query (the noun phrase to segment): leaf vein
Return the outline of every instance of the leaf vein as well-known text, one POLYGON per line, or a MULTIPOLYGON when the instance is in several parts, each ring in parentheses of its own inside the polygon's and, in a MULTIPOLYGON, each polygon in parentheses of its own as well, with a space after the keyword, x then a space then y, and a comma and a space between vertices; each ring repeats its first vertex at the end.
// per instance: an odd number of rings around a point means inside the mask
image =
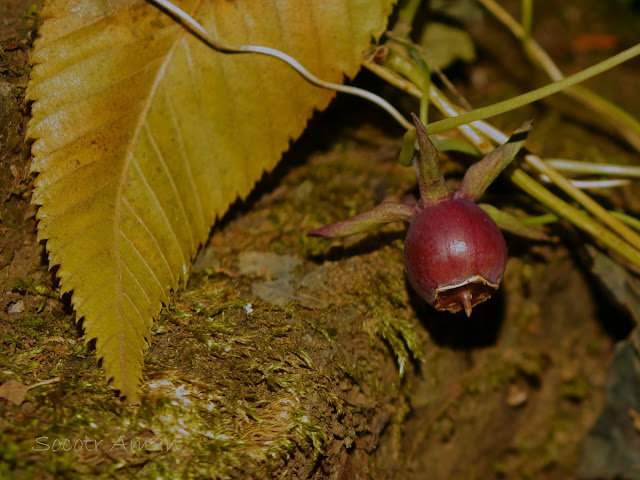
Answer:
MULTIPOLYGON (((109 310, 113 308, 114 301, 105 307, 100 313, 96 314, 94 318, 89 318, 85 315, 84 325, 85 327, 85 332, 89 329, 94 329, 94 326, 106 315, 109 310)), ((95 339, 102 340, 102 343, 105 344, 109 342, 113 335, 107 337, 103 339, 99 339, 97 334, 90 336, 87 335, 86 340, 87 342, 95 338, 95 339)))
POLYGON ((74 302, 73 302, 77 309, 82 309, 82 306, 87 304, 92 297, 98 292, 104 288, 112 279, 107 277, 101 284, 86 294, 85 297, 78 300, 77 295, 74 298, 74 302))
MULTIPOLYGON (((144 222, 133 208, 126 199, 123 199, 123 203, 129 210, 134 216, 140 225, 145 231, 152 240, 164 263, 171 278, 172 285, 176 285, 176 279, 166 256, 164 252, 161 248, 155 236, 149 229, 144 222)), ((121 229, 120 232, 127 240, 132 246, 133 244, 124 233, 121 229)))
MULTIPOLYGON (((35 129, 53 117, 59 116, 64 113, 64 109, 71 109, 71 107, 84 104, 91 98, 95 99, 111 90, 121 91, 123 89, 127 88, 127 84, 130 83, 132 78, 139 74, 143 73, 152 66, 154 62, 161 60, 161 57, 146 64, 140 69, 116 83, 108 84, 105 88, 77 96, 77 100, 65 103, 59 106, 57 110, 49 115, 38 120, 32 127, 35 129)), ((45 154, 49 155, 63 148, 96 131, 103 131, 107 126, 115 123, 125 117, 131 112, 137 109, 141 104, 144 108, 145 101, 139 102, 131 103, 127 110, 120 108, 121 115, 114 118, 109 118, 108 115, 101 115, 100 119, 106 119, 105 121, 94 126, 78 135, 69 136, 67 141, 57 146, 52 150, 45 154)))
POLYGON ((196 202, 197 205, 201 223, 203 227, 203 231, 206 231, 207 227, 204 211, 201 201, 201 195, 198 187, 195 182, 189 161, 185 153, 185 144, 183 134, 176 121, 176 112, 173 105, 171 96, 165 93, 168 109, 170 110, 171 126, 176 133, 178 142, 180 146, 180 156, 188 177, 193 189, 196 202))
POLYGON ((126 300, 132 305, 136 313, 139 318, 139 321, 136 321, 133 319, 128 322, 131 328, 135 329, 136 335, 140 338, 147 338, 147 334, 145 329, 141 332, 138 327, 142 324, 144 328, 144 317, 140 312, 137 306, 128 293, 125 291, 123 295, 126 300))
MULTIPOLYGON (((76 201, 66 205, 66 208, 61 212, 55 215, 55 218, 60 218, 68 214, 76 206, 81 203, 91 201, 95 197, 101 192, 116 183, 115 179, 100 187, 90 192, 90 194, 76 201)), ((66 198, 72 197, 71 195, 66 198)), ((62 203, 62 201, 59 202, 62 203)))
MULTIPOLYGON (((128 145, 125 157, 125 160, 119 180, 114 219, 113 225, 114 235, 114 242, 116 289, 116 303, 120 328, 120 337, 124 336, 124 313, 122 301, 122 296, 123 292, 122 285, 121 256, 122 258, 119 233, 121 229, 120 225, 121 207, 126 200, 124 193, 125 187, 130 165, 134 157, 134 149, 139 137, 142 127, 146 121, 153 99, 160 83, 165 74, 167 67, 180 40, 186 34, 184 29, 177 34, 176 39, 168 51, 165 59, 158 70, 155 78, 149 89, 149 94, 143 103, 143 107, 138 120, 135 125, 134 132, 128 145)), ((172 270, 171 272, 172 279, 174 276, 172 270)), ((121 363, 121 368, 126 368, 121 363)), ((163 255, 165 254, 160 250, 163 255)))
POLYGON ((71 243, 75 241, 81 236, 89 232, 94 229, 99 225, 109 222, 109 219, 102 218, 99 221, 85 227, 81 230, 77 232, 70 237, 66 239, 65 243, 59 245, 55 245, 55 249, 58 251, 62 251, 68 247, 71 243))
MULTIPOLYGON (((197 106, 201 118, 207 118, 207 113, 203 109, 204 100, 200 91, 199 86, 202 82, 197 82, 195 78, 196 77, 196 73, 189 43, 185 39, 181 42, 187 61, 189 78, 193 91, 196 92, 197 97, 197 106)), ((211 163, 211 168, 215 168, 221 180, 218 184, 218 188, 219 188, 223 198, 227 198, 227 192, 226 183, 224 177, 221 173, 223 173, 215 161, 211 163)))
MULTIPOLYGON (((152 268, 144 257, 137 248, 126 235, 125 233, 121 231, 121 234, 125 240, 130 246, 134 252, 139 258, 145 266, 159 287, 164 293, 164 289, 156 273, 152 268)), ((136 276, 131 271, 126 263, 123 264, 129 273, 134 279, 139 286, 141 290, 145 296, 149 304, 152 305, 152 302, 148 295, 146 291, 139 282, 136 276)))
POLYGON ((161 215, 162 218, 176 245, 181 255, 183 265, 186 265, 188 256, 186 256, 174 227, 168 217, 164 206, 147 180, 146 177, 140 167, 138 161, 134 159, 134 167, 142 179, 145 186, 151 196, 153 201, 161 215))
POLYGON ((88 265, 105 254, 109 252, 110 248, 107 246, 96 253, 90 257, 80 265, 75 268, 72 272, 67 273, 68 276, 65 280, 65 284, 68 284, 73 278, 76 275, 81 271, 88 265))
POLYGON ((194 239, 193 234, 183 201, 179 193, 173 176, 169 170, 163 155, 159 148, 147 121, 145 123, 145 132, 149 138, 151 144, 159 160, 165 174, 169 180, 175 198, 185 221, 185 225, 188 225, 188 230, 190 238, 191 249, 195 250, 197 246, 194 239))

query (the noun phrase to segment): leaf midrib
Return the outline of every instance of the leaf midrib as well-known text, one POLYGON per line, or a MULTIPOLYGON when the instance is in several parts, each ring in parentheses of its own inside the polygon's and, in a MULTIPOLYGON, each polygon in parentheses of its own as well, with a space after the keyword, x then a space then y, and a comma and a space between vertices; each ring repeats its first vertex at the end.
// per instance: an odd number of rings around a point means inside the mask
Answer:
MULTIPOLYGON (((124 189, 130 166, 134 159, 134 150, 152 104, 155 94, 176 49, 186 32, 183 27, 178 33, 157 73, 136 123, 134 132, 127 148, 121 175, 120 175, 115 202, 115 207, 113 219, 113 231, 116 297, 117 320, 119 324, 119 329, 117 335, 118 346, 120 351, 125 351, 124 345, 128 343, 125 332, 123 305, 122 274, 122 257, 120 249, 120 234, 121 228, 120 224, 121 208, 124 193, 124 189)), ((127 396, 135 396, 135 385, 131 386, 123 374, 127 369, 127 355, 120 355, 120 370, 122 377, 123 393, 127 396)), ((192 17, 199 10, 203 0, 198 0, 191 13, 192 17)))

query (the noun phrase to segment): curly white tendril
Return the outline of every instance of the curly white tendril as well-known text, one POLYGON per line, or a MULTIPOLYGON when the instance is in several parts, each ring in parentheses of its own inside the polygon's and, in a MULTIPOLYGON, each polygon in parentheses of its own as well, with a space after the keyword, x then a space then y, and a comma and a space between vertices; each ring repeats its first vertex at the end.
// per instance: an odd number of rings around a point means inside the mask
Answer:
POLYGON ((311 83, 319 87, 361 97, 379 106, 387 112, 405 129, 410 129, 414 126, 394 107, 388 101, 373 93, 360 88, 338 84, 322 80, 311 73, 294 58, 276 49, 255 45, 229 46, 213 38, 195 19, 178 7, 167 0, 147 0, 179 20, 188 29, 215 50, 232 53, 253 53, 265 55, 277 58, 287 63, 311 83))

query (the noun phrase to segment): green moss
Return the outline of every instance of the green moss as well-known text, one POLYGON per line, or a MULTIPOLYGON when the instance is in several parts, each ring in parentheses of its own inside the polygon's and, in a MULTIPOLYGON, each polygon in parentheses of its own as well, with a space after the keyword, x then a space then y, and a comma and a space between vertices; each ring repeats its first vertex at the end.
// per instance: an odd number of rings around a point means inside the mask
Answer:
POLYGON ((405 373, 407 364, 410 359, 420 362, 424 360, 417 335, 414 328, 413 324, 401 318, 389 317, 384 317, 379 319, 376 325, 376 334, 380 336, 389 346, 396 360, 399 374, 402 377, 405 373))
POLYGON ((472 395, 476 395, 482 391, 482 388, 480 384, 477 380, 469 380, 465 382, 464 382, 462 386, 463 389, 466 394, 472 395))
POLYGON ((492 389, 497 390, 502 388, 510 383, 517 375, 517 368, 513 364, 505 363, 506 364, 486 370, 485 378, 487 383, 492 389))
POLYGON ((591 384, 585 379, 581 377, 577 376, 565 381, 565 382, 562 388, 562 395, 568 399, 576 402, 580 402, 586 399, 590 394, 592 390, 591 384))
POLYGON ((605 349, 605 345, 602 339, 595 337, 588 342, 586 346, 586 350, 589 355, 597 355, 601 353, 605 349))
POLYGON ((455 422, 452 418, 447 415, 442 415, 438 420, 434 422, 431 428, 431 433, 438 436, 442 442, 446 442, 450 440, 454 435, 456 431, 456 426, 455 422))

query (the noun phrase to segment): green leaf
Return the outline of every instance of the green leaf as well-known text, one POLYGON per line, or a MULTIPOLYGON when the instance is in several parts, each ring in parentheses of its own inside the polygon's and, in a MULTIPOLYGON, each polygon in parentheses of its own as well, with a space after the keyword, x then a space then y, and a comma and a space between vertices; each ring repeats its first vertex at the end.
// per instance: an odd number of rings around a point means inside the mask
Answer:
POLYGON ((460 60, 471 63, 475 60, 475 47, 472 39, 468 32, 461 29, 437 22, 430 22, 425 28, 420 38, 418 43, 425 49, 431 70, 438 68, 443 69, 450 65, 456 60, 460 60))
MULTIPOLYGON (((251 54, 231 55, 214 52, 163 12, 143 0, 49 0, 42 9, 42 25, 32 58, 34 66, 26 97, 34 101, 28 135, 34 139, 32 170, 38 172, 32 201, 39 205, 39 239, 46 240, 52 266, 58 264, 62 291, 73 291, 72 299, 78 318, 83 318, 87 341, 96 337, 97 353, 112 384, 133 403, 137 402, 144 354, 153 321, 170 291, 185 280, 192 259, 214 223, 237 197, 245 198, 264 171, 272 169, 293 138, 300 135, 314 109, 326 108, 334 93, 309 85, 293 69, 276 59, 251 54)), ((297 58, 303 65, 323 79, 338 82, 357 73, 363 52, 384 30, 393 0, 312 2, 201 1, 175 2, 228 45, 254 44, 275 47, 297 58)))

